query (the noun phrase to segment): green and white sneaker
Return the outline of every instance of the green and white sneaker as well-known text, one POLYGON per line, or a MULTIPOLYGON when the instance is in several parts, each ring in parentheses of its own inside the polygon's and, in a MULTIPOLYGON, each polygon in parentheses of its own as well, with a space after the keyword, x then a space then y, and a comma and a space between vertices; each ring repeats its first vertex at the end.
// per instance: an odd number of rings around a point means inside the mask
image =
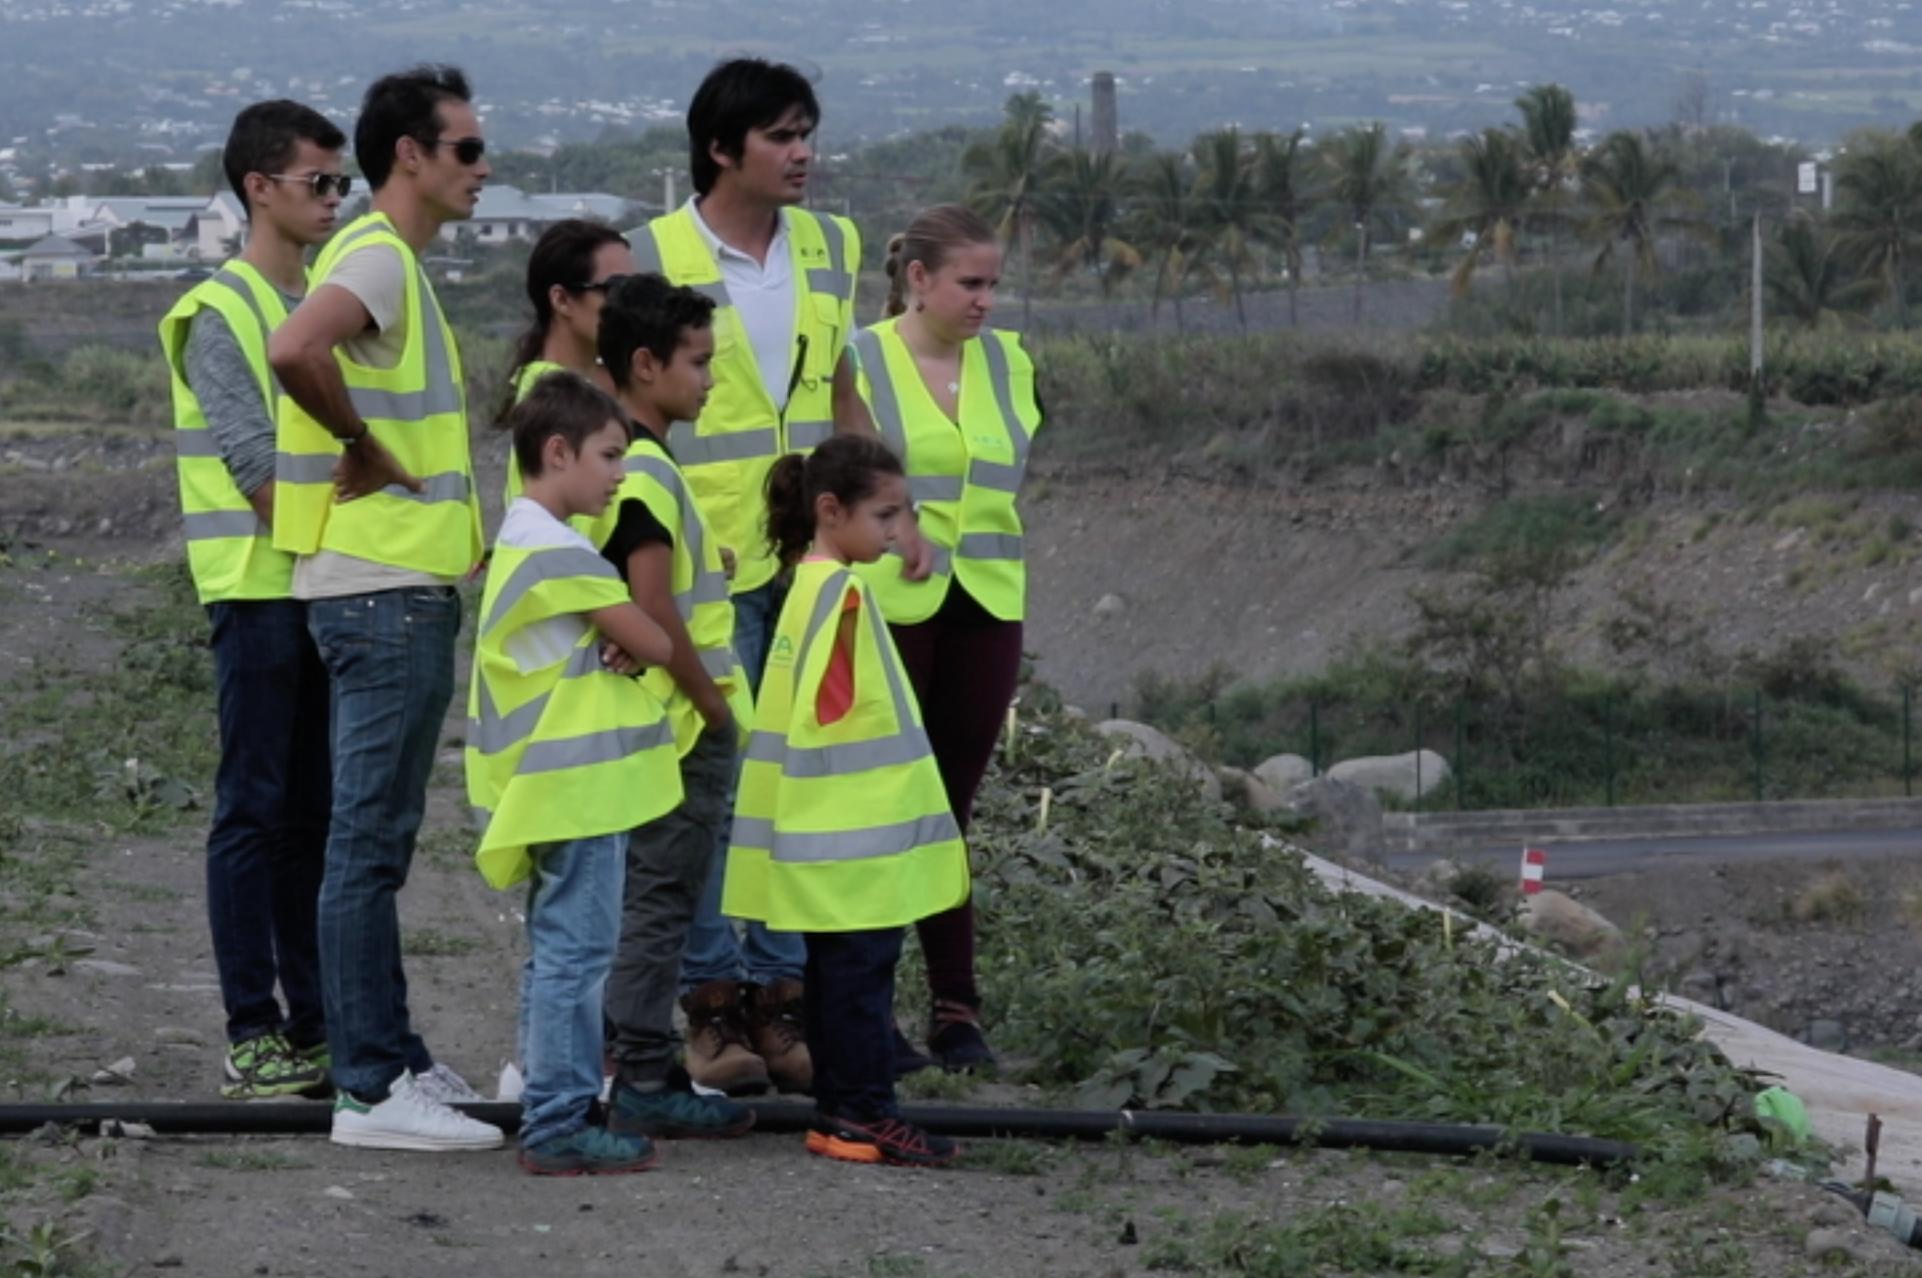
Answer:
POLYGON ((307 1094, 329 1085, 326 1067, 313 1061, 308 1053, 297 1053, 279 1033, 267 1033, 231 1045, 224 1060, 221 1095, 230 1100, 268 1099, 307 1094))
POLYGON ((336 1144, 369 1148, 431 1152, 482 1150, 502 1147, 505 1138, 499 1128, 471 1118, 423 1094, 413 1075, 402 1074, 392 1085, 388 1098, 378 1102, 366 1102, 343 1091, 336 1095, 329 1138, 336 1144))

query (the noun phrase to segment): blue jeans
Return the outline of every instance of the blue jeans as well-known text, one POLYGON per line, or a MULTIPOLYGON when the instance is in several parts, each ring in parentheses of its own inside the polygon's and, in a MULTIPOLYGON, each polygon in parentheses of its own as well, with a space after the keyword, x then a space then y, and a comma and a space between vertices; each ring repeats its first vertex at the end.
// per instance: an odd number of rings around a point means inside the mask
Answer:
POLYGON ((583 1128, 602 1085, 604 983, 619 939, 626 835, 614 834, 534 847, 535 874, 529 886, 526 914, 529 956, 522 973, 520 1052, 525 1071, 521 1144, 530 1148, 583 1128))
MULTIPOLYGON (((727 847, 731 839, 731 820, 723 825, 684 948, 680 985, 683 993, 712 980, 743 980, 765 985, 784 978, 801 979, 807 959, 803 934, 769 930, 759 921, 746 922, 744 938, 737 936, 733 923, 720 913, 727 847)), ((758 691, 766 657, 786 593, 786 586, 778 580, 733 596, 735 619, 733 645, 752 687, 758 691)))
POLYGON ((330 805, 328 678, 307 628, 306 604, 288 599, 219 602, 209 605, 221 746, 206 864, 207 908, 230 1043, 279 1032, 303 1048, 321 1042, 326 1035, 315 917, 323 873, 330 805), (276 996, 276 984, 286 1001, 285 1015, 276 996))
POLYGON ((460 626, 460 600, 452 587, 405 588, 310 602, 309 628, 332 680, 333 804, 319 908, 319 942, 334 1085, 365 1101, 380 1101, 400 1074, 432 1068, 432 1057, 410 1024, 396 900, 407 879, 444 718, 452 693, 455 640, 460 626))

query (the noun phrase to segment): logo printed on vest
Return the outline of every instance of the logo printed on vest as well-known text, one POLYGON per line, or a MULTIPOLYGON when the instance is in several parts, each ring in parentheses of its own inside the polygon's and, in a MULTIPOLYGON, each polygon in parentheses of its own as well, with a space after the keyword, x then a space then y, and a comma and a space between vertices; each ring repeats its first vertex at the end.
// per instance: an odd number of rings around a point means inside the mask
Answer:
POLYGON ((771 664, 792 664, 794 657, 792 641, 786 636, 777 636, 769 652, 767 660, 771 664))

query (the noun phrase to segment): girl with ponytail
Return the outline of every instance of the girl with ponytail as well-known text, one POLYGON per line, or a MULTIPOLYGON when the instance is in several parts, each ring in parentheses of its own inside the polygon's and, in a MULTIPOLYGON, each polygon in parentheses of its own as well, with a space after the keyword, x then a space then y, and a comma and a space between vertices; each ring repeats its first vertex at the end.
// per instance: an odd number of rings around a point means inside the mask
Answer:
POLYGON ((812 1056, 816 1117, 805 1144, 812 1154, 845 1161, 939 1167, 955 1159, 956 1145, 901 1118, 895 1099, 894 977, 906 924, 953 909, 970 891, 966 850, 887 625, 854 565, 871 564, 889 551, 912 523, 901 461, 878 436, 836 433, 809 455, 787 454, 773 466, 766 487, 769 542, 794 576, 771 643, 734 813, 721 912, 806 936, 805 1034, 812 1056))

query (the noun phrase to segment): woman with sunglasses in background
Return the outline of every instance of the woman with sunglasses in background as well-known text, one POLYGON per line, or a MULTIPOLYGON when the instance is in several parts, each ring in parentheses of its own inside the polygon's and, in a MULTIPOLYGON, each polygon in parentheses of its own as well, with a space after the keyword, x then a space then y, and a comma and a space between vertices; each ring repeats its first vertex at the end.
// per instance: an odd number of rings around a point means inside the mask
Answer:
MULTIPOLYGON (((601 308, 612 284, 636 269, 626 238, 607 224, 581 219, 568 219, 551 225, 537 242, 529 258, 525 288, 534 312, 533 321, 517 340, 496 419, 502 418, 547 374, 562 370, 576 372, 612 394, 612 383, 597 365, 596 346, 601 308)), ((506 498, 510 504, 521 488, 518 468, 509 454, 506 498)))

